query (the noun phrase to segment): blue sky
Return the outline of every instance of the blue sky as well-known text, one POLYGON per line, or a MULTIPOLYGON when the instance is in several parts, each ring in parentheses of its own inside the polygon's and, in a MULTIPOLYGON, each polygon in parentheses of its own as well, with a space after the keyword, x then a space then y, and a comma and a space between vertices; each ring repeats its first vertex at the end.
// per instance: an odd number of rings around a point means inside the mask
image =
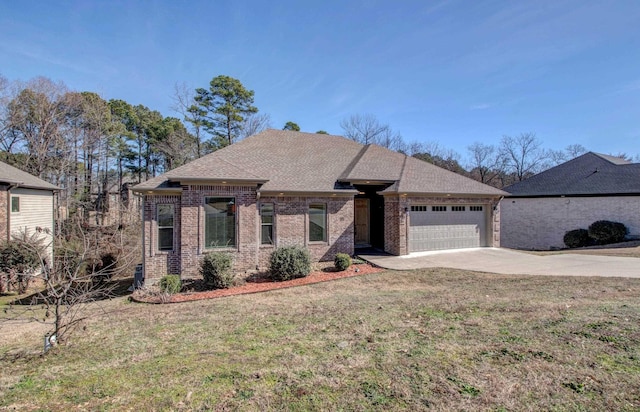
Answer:
POLYGON ((220 1, 27 1, 0 1, 0 74, 11 80, 27 80, 38 75, 61 81, 74 90, 99 92, 105 99, 118 98, 174 116, 171 97, 176 83, 184 83, 192 88, 206 87, 213 77, 223 74, 237 78, 248 88, 255 91, 255 106, 271 116, 273 126, 280 129, 289 119, 299 124, 303 131, 341 133, 340 120, 352 114, 371 114, 401 133, 407 142, 436 142, 465 156, 467 146, 476 141, 496 144, 502 136, 534 131, 547 148, 558 149, 577 142, 596 152, 640 154, 640 1, 543 0, 529 1, 374 1, 220 1))

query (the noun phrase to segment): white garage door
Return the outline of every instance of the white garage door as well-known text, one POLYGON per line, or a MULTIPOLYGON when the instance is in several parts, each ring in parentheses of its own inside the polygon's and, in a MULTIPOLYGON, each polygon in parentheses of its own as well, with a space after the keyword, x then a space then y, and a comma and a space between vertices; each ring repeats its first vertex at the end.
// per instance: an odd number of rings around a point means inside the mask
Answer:
POLYGON ((409 252, 477 247, 486 246, 486 206, 482 205, 413 205, 410 210, 409 252))

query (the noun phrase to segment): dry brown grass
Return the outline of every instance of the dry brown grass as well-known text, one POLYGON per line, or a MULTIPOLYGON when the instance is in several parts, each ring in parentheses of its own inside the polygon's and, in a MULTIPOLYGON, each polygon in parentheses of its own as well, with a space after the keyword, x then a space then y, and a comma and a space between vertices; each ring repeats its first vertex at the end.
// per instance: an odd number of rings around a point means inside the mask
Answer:
POLYGON ((119 298, 107 304, 111 313, 88 322, 84 334, 45 357, 15 356, 18 349, 37 350, 42 341, 37 334, 27 341, 1 341, 0 409, 105 410, 471 410, 640 410, 640 279, 507 276, 438 269, 408 272, 388 272, 266 293, 171 305, 136 305, 119 298))

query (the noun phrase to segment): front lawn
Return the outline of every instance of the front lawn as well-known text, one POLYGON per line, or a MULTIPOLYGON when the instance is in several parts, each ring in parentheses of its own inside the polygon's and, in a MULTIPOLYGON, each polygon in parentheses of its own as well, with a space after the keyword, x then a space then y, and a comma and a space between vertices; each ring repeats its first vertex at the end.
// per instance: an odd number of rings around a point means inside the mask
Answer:
POLYGON ((0 409, 19 410, 494 410, 640 410, 640 279, 521 276, 492 275, 453 270, 434 269, 409 272, 386 272, 264 293, 169 305, 135 304, 121 297, 105 304, 109 313, 89 320, 68 345, 57 348, 44 357, 28 354, 41 348, 42 336, 36 331, 12 339, 10 333, 0 333, 0 409))

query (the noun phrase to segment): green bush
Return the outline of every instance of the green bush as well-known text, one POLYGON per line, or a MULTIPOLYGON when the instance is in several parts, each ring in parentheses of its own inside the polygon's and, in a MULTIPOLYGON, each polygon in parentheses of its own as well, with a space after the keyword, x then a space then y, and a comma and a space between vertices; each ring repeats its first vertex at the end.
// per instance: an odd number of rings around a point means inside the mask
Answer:
POLYGON ((343 271, 347 269, 351 266, 352 262, 351 258, 348 254, 344 253, 337 253, 334 259, 334 265, 339 271, 343 271))
POLYGON ((600 220, 593 223, 589 226, 588 231, 589 237, 593 238, 598 244, 606 244, 615 243, 623 241, 628 231, 625 225, 621 223, 604 220, 600 220))
POLYGON ((590 245, 592 243, 592 239, 590 238, 588 230, 584 229, 577 229, 566 232, 563 238, 564 243, 567 247, 572 248, 582 247, 590 245))
POLYGON ((16 241, 7 241, 0 248, 0 271, 5 272, 13 271, 17 273, 25 273, 37 269, 41 263, 40 258, 37 251, 22 242, 16 241))
POLYGON ((291 246, 287 247, 281 247, 275 250, 270 256, 270 278, 277 281, 285 281, 295 278, 306 277, 311 271, 311 260, 308 250, 304 248, 296 246, 291 246))
POLYGON ((13 240, 3 243, 0 247, 0 292, 3 293, 14 288, 20 293, 25 293, 29 285, 33 272, 41 267, 42 263, 38 252, 28 244, 20 241, 13 240))
POLYGON ((159 286, 162 292, 166 293, 171 294, 179 293, 182 287, 181 280, 179 275, 165 275, 160 279, 159 286))
POLYGON ((211 252, 206 254, 201 265, 200 272, 207 286, 213 289, 222 289, 230 287, 232 285, 234 278, 234 274, 232 271, 232 257, 230 254, 222 252, 211 252))

